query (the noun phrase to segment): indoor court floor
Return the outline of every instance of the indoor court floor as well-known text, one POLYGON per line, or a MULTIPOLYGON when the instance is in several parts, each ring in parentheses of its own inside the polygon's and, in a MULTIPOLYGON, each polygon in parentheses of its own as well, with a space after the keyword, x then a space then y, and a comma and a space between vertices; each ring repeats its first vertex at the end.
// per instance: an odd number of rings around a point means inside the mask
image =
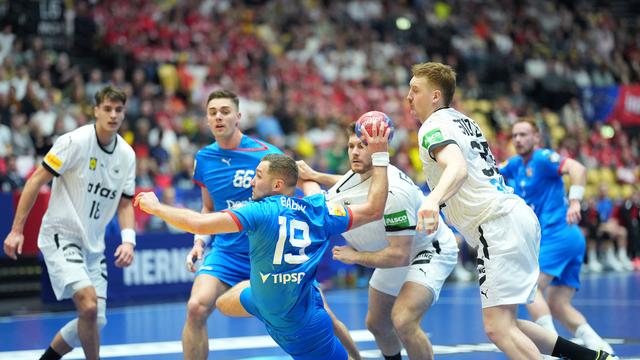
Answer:
MULTIPOLYGON (((101 359, 182 359, 180 338, 185 316, 185 302, 167 303, 108 308, 108 324, 102 333, 101 359)), ((584 275, 582 288, 578 293, 574 303, 587 317, 594 329, 609 341, 622 359, 640 359, 640 272, 620 274, 584 275)), ((442 291, 439 302, 432 308, 423 321, 423 328, 429 333, 437 358, 445 359, 478 360, 507 359, 488 340, 483 332, 477 282, 463 283, 448 283, 442 291)), ((208 326, 210 341, 210 359, 233 359, 276 360, 289 358, 268 336, 262 324, 253 318, 228 318, 216 312, 209 319, 208 326)), ((73 312, 58 312, 6 317, 0 317, 0 359, 21 360, 38 358, 58 329, 75 316, 73 312)), ((364 322, 367 305, 367 289, 350 290, 336 290, 326 292, 329 304, 337 315, 349 328, 362 353, 363 359, 381 359, 372 336, 366 329, 364 322)), ((83 359, 81 349, 76 349, 63 359, 83 359)), ((526 317, 525 310, 520 308, 521 317, 526 317)), ((559 329, 561 335, 569 335, 563 329, 559 329)))

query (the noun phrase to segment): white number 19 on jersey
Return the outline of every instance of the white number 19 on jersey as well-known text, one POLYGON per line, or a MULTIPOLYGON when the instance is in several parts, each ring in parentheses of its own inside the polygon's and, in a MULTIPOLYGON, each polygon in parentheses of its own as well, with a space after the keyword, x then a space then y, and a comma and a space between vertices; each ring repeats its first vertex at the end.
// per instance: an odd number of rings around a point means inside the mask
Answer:
POLYGON ((292 246, 300 248, 299 253, 296 255, 290 253, 284 254, 284 261, 289 264, 300 264, 305 262, 310 259, 305 253, 304 249, 312 243, 309 236, 309 225, 305 222, 293 219, 290 219, 289 226, 289 235, 287 238, 287 218, 283 216, 279 216, 278 218, 279 226, 279 236, 274 253, 273 264, 278 265, 282 264, 285 242, 287 239, 292 246), (301 234, 300 238, 295 238, 296 230, 301 234))

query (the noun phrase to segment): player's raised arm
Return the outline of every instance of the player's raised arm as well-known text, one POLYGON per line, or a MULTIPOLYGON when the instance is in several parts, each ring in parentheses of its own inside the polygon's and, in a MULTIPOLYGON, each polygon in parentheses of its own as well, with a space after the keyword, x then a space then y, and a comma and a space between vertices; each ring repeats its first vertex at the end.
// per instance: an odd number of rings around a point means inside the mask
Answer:
POLYGON ((313 181, 328 188, 332 186, 336 183, 341 179, 341 175, 330 174, 326 173, 319 172, 310 167, 304 160, 300 160, 296 162, 298 168, 298 172, 300 180, 308 180, 313 181))
POLYGON ((369 134, 366 129, 363 129, 363 136, 368 145, 368 149, 372 154, 372 162, 373 168, 372 175, 372 179, 366 204, 349 205, 353 218, 352 227, 356 227, 381 218, 384 212, 388 191, 388 184, 387 167, 389 163, 389 155, 387 149, 388 141, 390 130, 384 122, 379 122, 378 125, 372 126, 372 134, 369 134))
POLYGON ((138 206, 142 210, 147 213, 157 216, 165 221, 169 224, 187 232, 199 234, 212 234, 238 232, 240 229, 230 214, 222 212, 204 214, 188 209, 178 208, 160 203, 156 196, 153 192, 142 192, 137 195, 134 202, 134 206, 138 206))

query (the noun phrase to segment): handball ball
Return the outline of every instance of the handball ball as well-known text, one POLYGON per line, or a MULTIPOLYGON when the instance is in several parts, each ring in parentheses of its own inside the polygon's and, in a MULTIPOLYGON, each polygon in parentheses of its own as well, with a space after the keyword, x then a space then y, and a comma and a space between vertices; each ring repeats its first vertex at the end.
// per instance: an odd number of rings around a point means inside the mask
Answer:
POLYGON ((382 112, 378 111, 370 111, 360 116, 360 117, 355 124, 355 130, 356 136, 360 138, 362 135, 362 128, 364 127, 369 134, 372 135, 372 128, 374 125, 379 126, 380 122, 383 121, 385 122, 388 128, 390 128, 389 141, 392 139, 394 132, 394 127, 393 122, 390 117, 386 114, 382 112))

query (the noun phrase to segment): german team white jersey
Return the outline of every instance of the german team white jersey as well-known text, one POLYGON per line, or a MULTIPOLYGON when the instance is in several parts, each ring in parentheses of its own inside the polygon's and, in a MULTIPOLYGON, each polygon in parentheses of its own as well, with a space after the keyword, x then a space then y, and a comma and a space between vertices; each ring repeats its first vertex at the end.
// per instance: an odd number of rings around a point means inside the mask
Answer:
MULTIPOLYGON (((415 229, 417 218, 417 213, 424 197, 422 192, 407 175, 394 166, 388 165, 388 176, 389 190, 383 218, 351 230, 343 234, 348 243, 359 251, 378 251, 389 246, 386 236, 401 236, 405 235, 414 236, 413 252, 434 249, 434 240, 438 239, 439 243, 435 243, 435 246, 446 247, 456 247, 454 236, 444 236, 446 231, 451 231, 440 218, 441 224, 437 232, 427 236, 424 232, 417 233, 415 229)), ((366 203, 371 181, 371 176, 363 182, 360 175, 349 170, 328 192, 327 201, 345 205, 366 203)))
MULTIPOLYGON (((434 156, 434 150, 449 144, 456 144, 461 150, 466 161, 468 176, 457 193, 447 200, 443 208, 445 215, 452 224, 465 235, 475 233, 478 226, 485 222, 507 214, 514 205, 515 201, 505 201, 509 199, 519 199, 513 193, 513 189, 507 186, 498 171, 495 160, 487 142, 479 126, 465 115, 452 108, 443 108, 432 113, 422 125, 418 133, 420 145, 420 156, 428 185, 433 190, 438 183, 443 171, 434 156)), ((466 238, 473 245, 477 245, 477 239, 466 238)))
POLYGON ((47 242, 54 242, 59 235, 79 243, 85 253, 102 253, 105 247, 104 238, 106 226, 113 217, 122 196, 133 198, 135 189, 136 160, 134 150, 117 134, 115 148, 110 152, 103 148, 98 142, 95 125, 86 125, 59 137, 44 158, 42 164, 54 177, 48 208, 42 221, 39 239, 39 246, 47 242))

